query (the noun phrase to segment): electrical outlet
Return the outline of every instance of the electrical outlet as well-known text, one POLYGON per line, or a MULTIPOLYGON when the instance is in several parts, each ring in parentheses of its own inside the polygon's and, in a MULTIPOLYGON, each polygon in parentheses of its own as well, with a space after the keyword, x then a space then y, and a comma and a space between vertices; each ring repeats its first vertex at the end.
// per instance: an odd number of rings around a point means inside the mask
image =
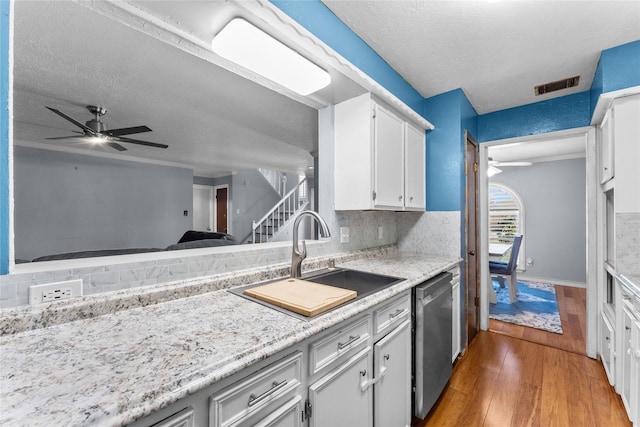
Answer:
POLYGON ((348 227, 340 227, 340 243, 349 243, 350 240, 349 229, 348 227))
POLYGON ((29 287, 29 298, 30 304, 35 304, 46 303, 81 296, 83 295, 83 282, 81 278, 76 280, 72 280, 38 285, 33 285, 29 287))
POLYGON ((378 229, 378 240, 382 240, 384 236, 383 227, 384 226, 379 226, 378 229))

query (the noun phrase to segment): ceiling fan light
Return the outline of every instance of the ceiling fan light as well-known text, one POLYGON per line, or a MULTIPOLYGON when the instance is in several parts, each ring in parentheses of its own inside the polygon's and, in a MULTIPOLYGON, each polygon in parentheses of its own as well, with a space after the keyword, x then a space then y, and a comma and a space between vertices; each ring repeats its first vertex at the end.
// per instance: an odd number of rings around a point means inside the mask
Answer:
POLYGON ((215 53, 237 64, 262 76, 299 94, 305 96, 324 88, 331 82, 331 77, 327 72, 292 49, 243 19, 234 17, 212 40, 212 48, 215 53))
POLYGON ((107 141, 108 138, 106 136, 102 135, 93 135, 88 138, 89 142, 93 143, 94 144, 101 144, 107 141))

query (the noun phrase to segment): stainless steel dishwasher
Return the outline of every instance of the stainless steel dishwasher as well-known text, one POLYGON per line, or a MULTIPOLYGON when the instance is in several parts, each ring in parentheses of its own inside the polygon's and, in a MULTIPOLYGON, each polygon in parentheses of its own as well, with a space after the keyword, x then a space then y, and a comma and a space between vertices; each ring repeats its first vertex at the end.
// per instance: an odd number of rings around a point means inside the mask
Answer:
POLYGON ((413 342, 414 348, 413 355, 414 415, 423 420, 444 389, 452 373, 452 294, 452 273, 442 273, 437 276, 415 287, 413 291, 413 302, 414 306, 413 315, 414 338, 413 342))

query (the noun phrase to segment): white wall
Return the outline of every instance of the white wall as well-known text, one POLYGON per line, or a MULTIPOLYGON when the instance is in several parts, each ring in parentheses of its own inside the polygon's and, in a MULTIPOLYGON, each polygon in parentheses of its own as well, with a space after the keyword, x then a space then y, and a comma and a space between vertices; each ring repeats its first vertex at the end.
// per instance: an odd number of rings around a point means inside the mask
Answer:
POLYGON ((30 260, 40 256, 86 250, 164 247, 177 242, 185 231, 192 227, 192 171, 188 169, 16 146, 14 150, 15 222, 15 258, 30 260), (188 216, 182 214, 186 209, 188 216))
POLYGON ((525 227, 523 243, 526 249, 526 257, 533 259, 533 265, 527 266, 524 275, 531 277, 580 283, 586 283, 586 164, 584 158, 536 163, 529 167, 502 167, 503 172, 490 178, 488 183, 500 183, 516 191, 523 201, 525 212, 525 227))

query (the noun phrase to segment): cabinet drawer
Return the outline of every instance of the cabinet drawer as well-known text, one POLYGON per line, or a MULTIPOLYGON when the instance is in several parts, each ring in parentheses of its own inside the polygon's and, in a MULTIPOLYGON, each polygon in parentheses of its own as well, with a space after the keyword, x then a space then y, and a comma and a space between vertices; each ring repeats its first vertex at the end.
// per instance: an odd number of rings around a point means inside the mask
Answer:
POLYGON ((382 307, 374 311, 374 334, 376 337, 380 334, 386 333, 392 330, 397 325, 410 318, 411 312, 411 303, 410 294, 406 293, 401 297, 382 307))
POLYGON ((151 427, 194 427, 194 413, 193 408, 189 407, 157 423, 152 425, 151 427))
POLYGON ((292 399, 301 383, 301 372, 302 352, 297 352, 292 355, 261 370, 212 395, 210 399, 210 426, 221 427, 235 425, 267 407, 280 405, 284 399, 292 399))
POLYGON ((369 345, 371 334, 370 317, 368 316, 357 321, 344 326, 338 326, 334 332, 329 334, 317 341, 313 342, 310 346, 309 359, 310 357, 310 375, 314 375, 323 370, 331 366, 336 362, 350 356, 356 352, 369 345))

